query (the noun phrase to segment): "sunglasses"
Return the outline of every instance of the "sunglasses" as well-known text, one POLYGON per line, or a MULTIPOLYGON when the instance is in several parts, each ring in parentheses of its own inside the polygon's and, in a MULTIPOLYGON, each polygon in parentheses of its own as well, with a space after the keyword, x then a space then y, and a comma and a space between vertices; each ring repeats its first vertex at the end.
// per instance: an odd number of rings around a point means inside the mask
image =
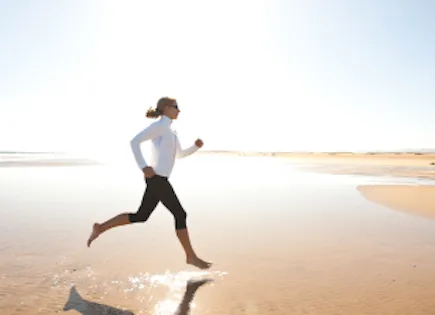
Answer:
POLYGON ((179 108, 178 104, 172 104, 167 106, 172 107, 178 110, 179 110, 179 108))

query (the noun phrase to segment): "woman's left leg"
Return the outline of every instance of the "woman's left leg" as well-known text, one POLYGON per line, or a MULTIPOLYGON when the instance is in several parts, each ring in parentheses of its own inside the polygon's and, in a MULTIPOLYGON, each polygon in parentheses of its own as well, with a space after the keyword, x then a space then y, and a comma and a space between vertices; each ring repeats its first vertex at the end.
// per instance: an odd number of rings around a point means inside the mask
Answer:
POLYGON ((127 212, 121 213, 113 217, 102 224, 98 223, 94 223, 92 231, 90 236, 87 242, 87 246, 90 247, 91 243, 104 232, 115 227, 147 221, 151 214, 157 206, 159 200, 155 193, 153 193, 153 187, 155 181, 152 177, 151 179, 146 178, 146 188, 144 193, 142 199, 139 209, 135 213, 127 212))

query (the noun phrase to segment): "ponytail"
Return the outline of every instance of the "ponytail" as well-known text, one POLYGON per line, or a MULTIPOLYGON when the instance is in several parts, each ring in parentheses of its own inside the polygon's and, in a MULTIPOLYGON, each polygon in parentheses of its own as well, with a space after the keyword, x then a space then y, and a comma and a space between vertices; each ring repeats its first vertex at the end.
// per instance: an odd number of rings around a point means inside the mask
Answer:
POLYGON ((152 109, 154 108, 149 108, 146 113, 146 117, 149 118, 154 119, 160 116, 163 113, 158 109, 156 108, 152 109))
POLYGON ((149 108, 146 113, 146 117, 149 118, 154 119, 162 115, 165 107, 177 101, 173 98, 165 97, 163 97, 159 99, 155 108, 149 108))

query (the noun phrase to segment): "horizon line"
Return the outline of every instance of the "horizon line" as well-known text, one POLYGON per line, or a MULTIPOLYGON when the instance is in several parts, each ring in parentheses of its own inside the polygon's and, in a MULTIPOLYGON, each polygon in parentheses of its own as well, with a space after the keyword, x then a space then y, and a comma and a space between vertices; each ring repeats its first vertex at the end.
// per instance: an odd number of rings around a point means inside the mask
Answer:
MULTIPOLYGON (((408 149, 386 150, 296 150, 282 151, 260 150, 232 150, 228 149, 204 150, 199 151, 196 153, 235 153, 258 154, 317 154, 325 153, 332 154, 352 154, 356 153, 381 154, 381 153, 386 154, 390 153, 415 154, 417 153, 422 154, 426 154, 435 153, 435 149, 427 148, 422 148, 420 149, 408 149)), ((64 151, 46 151, 14 150, 0 150, 0 154, 56 154, 60 154, 77 153, 86 154, 86 152, 64 151)))

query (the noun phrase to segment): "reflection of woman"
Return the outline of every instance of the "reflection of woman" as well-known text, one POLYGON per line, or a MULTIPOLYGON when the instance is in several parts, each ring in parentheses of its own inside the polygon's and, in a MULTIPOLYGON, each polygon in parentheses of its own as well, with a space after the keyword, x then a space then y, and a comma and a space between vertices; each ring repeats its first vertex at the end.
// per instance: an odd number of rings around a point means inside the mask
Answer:
MULTIPOLYGON (((91 309, 93 314, 107 314, 130 315, 134 315, 134 313, 128 310, 116 308, 111 306, 90 301, 83 298, 78 292, 75 286, 70 287, 70 294, 67 301, 64 306, 63 311, 75 310, 82 314, 90 314, 89 311, 91 309)), ((202 280, 189 280, 186 285, 185 293, 176 310, 175 314, 180 315, 185 315, 190 314, 191 304, 198 289, 202 286, 208 283, 214 281, 210 279, 204 279, 202 280)))
POLYGON ((197 256, 192 247, 189 237, 186 221, 187 215, 180 202, 169 180, 175 161, 176 157, 181 158, 190 155, 198 150, 204 143, 198 138, 193 146, 183 150, 177 137, 171 129, 171 122, 177 118, 180 111, 177 104, 176 99, 165 97, 159 100, 155 109, 149 109, 146 115, 149 118, 161 118, 136 135, 131 141, 131 146, 136 162, 145 175, 146 187, 140 206, 136 213, 122 213, 101 224, 97 223, 93 224, 93 230, 88 241, 88 247, 101 234, 109 229, 118 226, 146 221, 160 201, 174 215, 176 234, 186 254, 186 262, 199 268, 206 269, 210 267, 211 263, 204 261, 197 256), (153 161, 149 166, 144 159, 140 147, 140 143, 151 139, 153 145, 152 150, 153 161))

